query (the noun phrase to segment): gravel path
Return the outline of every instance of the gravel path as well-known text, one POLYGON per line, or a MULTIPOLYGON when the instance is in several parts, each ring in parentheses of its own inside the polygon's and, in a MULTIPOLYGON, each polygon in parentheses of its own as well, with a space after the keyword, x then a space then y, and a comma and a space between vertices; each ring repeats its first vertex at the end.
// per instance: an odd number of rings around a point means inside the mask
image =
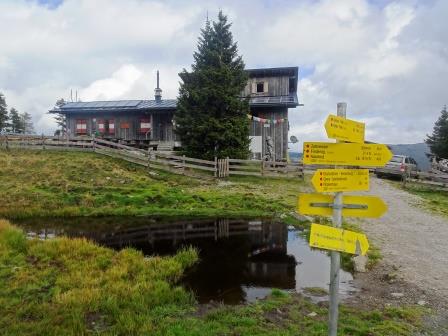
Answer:
POLYGON ((399 272, 404 280, 416 285, 426 291, 434 293, 443 300, 447 300, 448 296, 448 219, 431 213, 418 206, 422 201, 420 197, 408 193, 393 186, 385 180, 378 179, 372 176, 369 194, 379 196, 388 204, 389 210, 381 219, 368 219, 361 222, 361 226, 371 241, 380 248, 384 258, 384 262, 399 267, 399 272))

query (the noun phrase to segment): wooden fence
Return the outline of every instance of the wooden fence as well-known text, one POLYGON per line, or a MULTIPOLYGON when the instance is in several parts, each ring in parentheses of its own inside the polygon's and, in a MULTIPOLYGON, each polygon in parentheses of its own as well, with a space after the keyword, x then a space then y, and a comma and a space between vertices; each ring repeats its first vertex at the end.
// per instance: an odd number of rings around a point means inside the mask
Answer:
POLYGON ((15 135, 13 136, 0 136, 0 148, 8 149, 13 148, 36 149, 45 150, 49 149, 68 150, 82 150, 93 151, 99 154, 105 155, 121 159, 153 169, 158 169, 168 171, 179 174, 189 175, 202 178, 212 177, 223 178, 234 175, 256 176, 279 177, 277 176, 296 177, 304 177, 302 163, 291 163, 275 161, 224 159, 204 160, 150 150, 146 150, 132 147, 99 138, 89 137, 70 137, 72 138, 60 137, 15 135))
POLYGON ((430 186, 437 187, 445 189, 448 189, 448 174, 446 173, 423 172, 418 172, 410 176, 406 175, 403 176, 403 183, 404 185, 409 182, 430 186))

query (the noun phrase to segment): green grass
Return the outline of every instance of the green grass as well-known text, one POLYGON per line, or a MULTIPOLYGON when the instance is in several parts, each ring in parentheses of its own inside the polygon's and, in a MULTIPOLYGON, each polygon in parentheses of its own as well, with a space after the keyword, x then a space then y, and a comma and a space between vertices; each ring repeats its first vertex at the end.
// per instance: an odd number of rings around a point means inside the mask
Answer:
POLYGON ((424 200, 423 206, 429 210, 436 213, 444 216, 448 216, 448 190, 444 190, 439 188, 421 185, 413 183, 409 183, 401 187, 407 191, 423 198, 424 200))
MULTIPOLYGON (((137 250, 125 249, 118 252, 98 246, 84 239, 59 238, 45 241, 37 240, 27 240, 23 232, 9 225, 8 221, 0 220, 0 331, 5 335, 211 335, 327 335, 327 309, 296 295, 292 296, 280 290, 274 290, 268 299, 244 306, 219 306, 206 311, 199 310, 191 294, 176 284, 185 270, 197 261, 197 252, 192 249, 183 250, 173 257, 156 257, 146 258, 137 250), (314 311, 316 316, 307 316, 314 311)), ((389 307, 382 310, 362 310, 341 306, 340 314, 339 335, 370 335, 375 336, 398 335, 408 335, 420 329, 422 316, 426 311, 420 307, 389 307)))
POLYGON ((225 183, 221 181, 204 181, 159 171, 151 174, 143 167, 120 160, 84 152, 70 152, 14 150, 10 151, 0 150, 0 197, 2 201, 0 205, 0 217, 15 218, 57 216, 143 215, 158 216, 186 216, 261 217, 284 213, 294 210, 297 196, 304 182, 296 178, 232 178, 225 183))

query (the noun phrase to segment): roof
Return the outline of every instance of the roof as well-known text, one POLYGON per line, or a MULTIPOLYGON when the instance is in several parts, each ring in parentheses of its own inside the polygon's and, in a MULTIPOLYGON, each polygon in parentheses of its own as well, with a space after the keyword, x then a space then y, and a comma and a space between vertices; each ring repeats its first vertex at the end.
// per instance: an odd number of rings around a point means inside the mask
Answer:
POLYGON ((249 77, 267 77, 282 76, 286 76, 298 78, 298 67, 278 67, 274 68, 268 68, 250 69, 246 69, 246 72, 248 72, 249 77))
POLYGON ((102 101, 80 102, 69 102, 59 108, 55 108, 49 112, 51 113, 72 112, 87 112, 110 111, 128 111, 151 110, 175 110, 177 106, 177 100, 173 99, 165 99, 163 100, 130 100, 102 101))
MULTIPOLYGON (((91 112, 115 112, 138 111, 158 111, 162 110, 169 111, 175 110, 177 106, 177 100, 173 99, 168 99, 159 101, 153 100, 131 100, 109 101, 74 102, 67 103, 59 108, 55 108, 49 111, 50 113, 91 112)), ((249 97, 249 105, 255 107, 266 106, 264 107, 275 106, 295 107, 299 105, 296 93, 290 93, 289 95, 281 96, 277 96, 249 97)))

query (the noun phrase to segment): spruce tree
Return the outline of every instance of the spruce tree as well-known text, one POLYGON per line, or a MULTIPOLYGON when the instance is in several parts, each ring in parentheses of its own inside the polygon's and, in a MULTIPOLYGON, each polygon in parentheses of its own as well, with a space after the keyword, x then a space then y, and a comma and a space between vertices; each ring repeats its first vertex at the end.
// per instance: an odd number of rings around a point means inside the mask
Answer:
POLYGON ((1 92, 0 94, 0 132, 5 131, 8 125, 8 119, 9 121, 7 106, 5 98, 3 94, 1 92))
POLYGON ((441 112, 441 114, 437 121, 436 121, 434 126, 432 135, 427 135, 427 139, 425 141, 429 146, 431 150, 432 154, 433 154, 440 158, 444 158, 448 159, 448 113, 446 105, 445 105, 441 112))
POLYGON ((20 115, 22 121, 23 129, 23 133, 28 134, 33 134, 34 132, 34 126, 33 124, 31 115, 27 112, 25 112, 20 115))
POLYGON ((23 119, 22 119, 20 114, 19 113, 15 108, 11 108, 9 114, 10 124, 10 128, 11 132, 16 133, 22 133, 24 132, 24 128, 23 119))
POLYGON ((194 54, 194 61, 191 72, 184 70, 179 74, 182 82, 180 86, 177 109, 174 117, 177 134, 181 137, 183 152, 188 156, 207 159, 231 157, 232 158, 247 158, 249 153, 249 124, 246 117, 249 112, 248 101, 240 97, 247 81, 247 75, 244 71, 244 64, 242 57, 238 55, 237 44, 234 43, 227 17, 220 11, 217 22, 212 24, 207 20, 199 38, 197 50, 194 54))
MULTIPOLYGON (((64 133, 66 132, 66 115, 64 114, 59 113, 55 115, 54 118, 58 126, 58 131, 55 131, 60 134, 61 132, 64 133)), ((59 108, 66 104, 66 100, 65 102, 64 98, 61 98, 56 101, 55 106, 59 108)))

